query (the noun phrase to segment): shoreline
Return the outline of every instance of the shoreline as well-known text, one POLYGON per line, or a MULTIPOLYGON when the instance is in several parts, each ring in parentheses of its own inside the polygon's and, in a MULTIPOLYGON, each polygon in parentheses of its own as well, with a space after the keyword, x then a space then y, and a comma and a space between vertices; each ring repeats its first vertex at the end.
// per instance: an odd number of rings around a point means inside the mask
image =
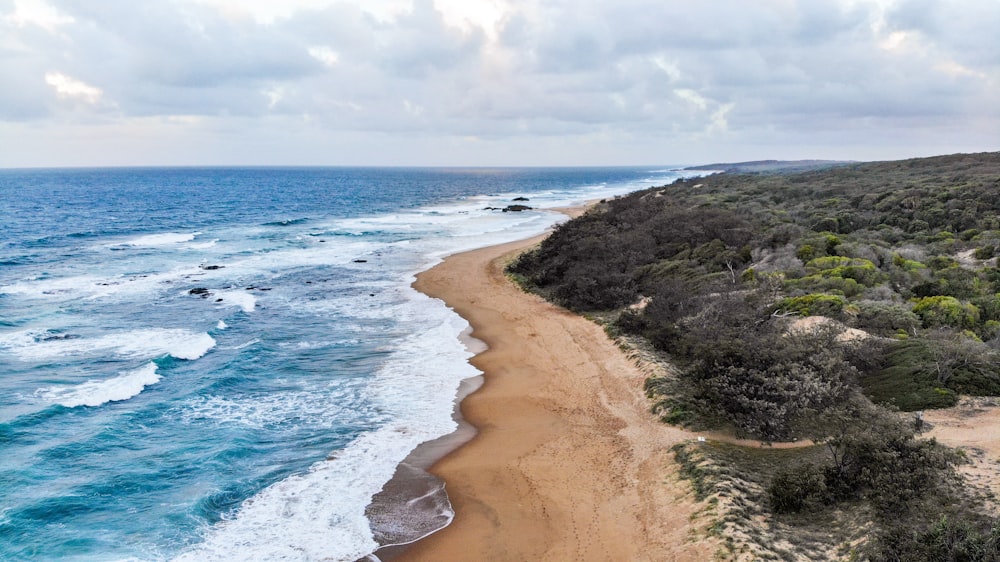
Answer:
MULTIPOLYGON (((431 470, 435 464, 473 439, 478 433, 478 429, 467 421, 462 414, 461 405, 466 398, 480 389, 485 382, 485 373, 462 380, 456 393, 452 416, 458 426, 453 432, 420 444, 398 465, 393 475, 380 492, 374 495, 365 512, 379 546, 374 552, 362 558, 357 562, 392 562, 415 543, 451 525, 452 517, 442 520, 441 516, 433 513, 436 505, 450 505, 444 480, 434 475, 431 470), (401 522, 411 524, 403 530, 411 535, 406 537, 391 536, 401 522), (411 536, 420 533, 415 539, 411 536)), ((473 335, 474 329, 470 322, 469 328, 461 334, 460 338, 470 352, 476 356, 488 350, 490 346, 473 335)), ((544 233, 500 245, 516 247, 513 253, 518 253, 538 244, 552 232, 550 230, 544 233)), ((572 219, 581 215, 600 201, 596 199, 575 206, 551 209, 572 219)), ((431 298, 439 298, 418 288, 420 277, 429 271, 445 264, 450 255, 439 264, 415 275, 416 279, 410 286, 431 298)), ((487 250, 499 245, 493 245, 460 253, 469 253, 487 250)))
POLYGON ((411 545, 448 526, 452 520, 451 515, 434 514, 444 506, 451 508, 444 481, 430 472, 432 466, 449 454, 455 451, 475 437, 477 430, 461 416, 460 403, 469 395, 479 390, 484 382, 483 374, 466 379, 461 382, 454 402, 453 416, 458 426, 453 432, 420 444, 398 465, 392 477, 366 508, 366 516, 369 520, 377 542, 381 545, 376 551, 360 560, 392 562, 411 545), (411 533, 418 527, 420 535, 415 538, 411 536, 390 538, 386 536, 401 522, 410 523, 405 530, 411 533))
MULTIPOLYGON (((469 361, 485 374, 483 387, 457 404, 459 413, 478 431, 473 438, 433 463, 430 472, 447 483, 447 496, 456 514, 450 524, 406 546, 378 550, 375 555, 384 560, 525 560, 529 559, 692 560, 711 558, 719 543, 706 537, 698 512, 704 507, 696 503, 688 483, 680 479, 669 446, 693 438, 693 434, 662 424, 648 413, 648 401, 641 387, 646 375, 592 322, 521 291, 502 273, 505 261, 544 238, 545 234, 534 238, 454 255, 435 267, 418 275, 413 287, 433 298, 439 298, 472 325, 474 335, 489 347, 469 361)), ((414 454, 424 455, 428 449, 422 444, 414 454)))

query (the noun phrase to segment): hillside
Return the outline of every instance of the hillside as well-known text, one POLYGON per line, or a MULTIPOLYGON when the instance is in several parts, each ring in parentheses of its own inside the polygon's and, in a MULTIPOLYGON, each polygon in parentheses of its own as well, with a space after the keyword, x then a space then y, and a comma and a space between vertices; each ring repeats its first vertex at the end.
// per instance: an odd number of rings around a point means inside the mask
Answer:
POLYGON ((540 247, 511 264, 510 271, 527 287, 568 308, 609 319, 609 329, 648 347, 675 366, 676 375, 656 377, 646 382, 656 412, 671 423, 726 430, 771 442, 807 438, 825 446, 802 462, 776 463, 749 479, 757 482, 759 501, 772 516, 847 510, 878 530, 862 551, 869 559, 926 559, 930 551, 916 549, 923 539, 901 541, 901 537, 960 532, 967 546, 989 535, 992 524, 954 474, 960 455, 920 436, 921 417, 896 413, 955 405, 959 394, 1000 395, 1000 276, 995 257, 1000 247, 1000 152, 887 162, 842 164, 801 171, 727 173, 686 180, 607 201, 557 229, 540 247), (827 317, 803 329, 792 322, 807 317, 827 317))

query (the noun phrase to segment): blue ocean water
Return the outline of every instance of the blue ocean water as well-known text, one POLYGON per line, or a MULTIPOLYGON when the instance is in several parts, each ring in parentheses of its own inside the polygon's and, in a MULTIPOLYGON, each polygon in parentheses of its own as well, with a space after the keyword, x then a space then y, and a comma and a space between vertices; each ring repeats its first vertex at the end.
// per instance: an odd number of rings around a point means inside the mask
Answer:
POLYGON ((282 560, 354 560, 377 549, 364 509, 415 445, 453 431, 452 408, 459 382, 478 373, 466 361, 472 355, 459 337, 468 324, 442 304, 410 289, 413 276, 451 253, 535 235, 564 219, 551 209, 670 182, 682 173, 669 169, 631 168, 529 169, 172 168, 152 169, 0 170, 0 559, 9 560, 282 560), (513 214, 485 209, 507 205, 522 195, 535 210, 513 214))

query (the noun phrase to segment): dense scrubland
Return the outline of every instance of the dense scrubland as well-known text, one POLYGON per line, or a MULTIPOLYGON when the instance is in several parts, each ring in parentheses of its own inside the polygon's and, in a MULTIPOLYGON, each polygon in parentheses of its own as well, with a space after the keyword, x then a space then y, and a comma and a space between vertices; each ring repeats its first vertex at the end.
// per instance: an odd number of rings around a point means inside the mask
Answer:
MULTIPOLYGON (((557 228, 538 248, 522 256, 508 268, 526 287, 568 308, 608 319, 609 331, 639 340, 676 366, 676 375, 651 378, 646 384, 656 411, 666 421, 695 427, 725 429, 768 442, 808 439, 818 444, 796 461, 776 457, 761 470, 702 447, 697 456, 750 484, 752 502, 786 526, 830 525, 820 514, 850 513, 851 528, 864 530, 865 540, 846 532, 829 540, 845 541, 844 556, 875 560, 1000 559, 1000 529, 955 474, 963 455, 920 436, 920 410, 954 405, 959 394, 1000 396, 1000 268, 1000 152, 875 163, 852 163, 791 172, 769 165, 767 173, 725 173, 690 179, 603 202, 586 214, 557 228)), ((818 557, 821 550, 796 549, 793 541, 784 547, 761 548, 775 557, 818 557)))

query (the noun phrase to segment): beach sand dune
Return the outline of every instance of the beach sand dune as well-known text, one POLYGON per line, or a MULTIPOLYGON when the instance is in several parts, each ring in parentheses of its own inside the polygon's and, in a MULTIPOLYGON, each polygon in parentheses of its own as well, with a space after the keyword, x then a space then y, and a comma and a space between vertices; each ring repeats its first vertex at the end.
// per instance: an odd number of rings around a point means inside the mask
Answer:
POLYGON ((693 434, 657 422, 641 389, 646 375, 594 323, 520 290, 505 277, 502 266, 518 251, 538 242, 538 238, 456 255, 417 277, 416 289, 441 299, 472 324, 475 335, 490 347, 471 361, 486 374, 484 386, 461 403, 462 414, 480 432, 472 441, 440 460, 431 471, 445 480, 456 514, 453 524, 407 548, 396 560, 458 561, 599 560, 709 560, 720 545, 705 534, 708 518, 696 515, 705 507, 696 501, 688 483, 680 478, 669 447, 693 434))

